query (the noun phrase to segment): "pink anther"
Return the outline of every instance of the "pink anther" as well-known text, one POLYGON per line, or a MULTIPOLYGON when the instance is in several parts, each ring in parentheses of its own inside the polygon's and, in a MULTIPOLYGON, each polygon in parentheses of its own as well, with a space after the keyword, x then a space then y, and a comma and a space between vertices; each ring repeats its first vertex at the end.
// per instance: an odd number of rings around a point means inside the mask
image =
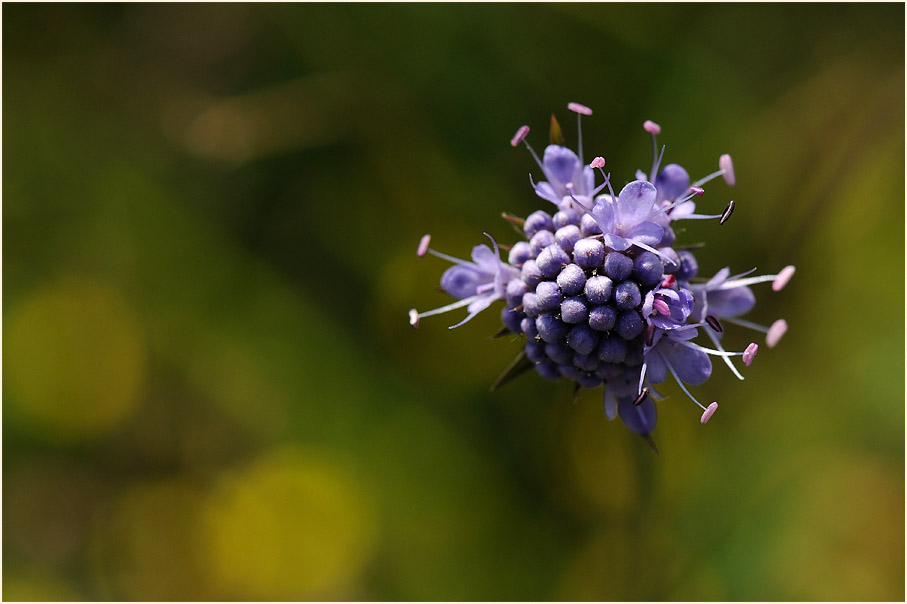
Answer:
POLYGON ((590 167, 594 169, 597 168, 602 168, 606 165, 604 164, 606 163, 604 158, 599 156, 599 157, 594 158, 592 162, 590 163, 590 167))
POLYGON ((794 274, 796 269, 793 265, 789 265, 780 271, 772 284, 773 291, 781 291, 788 283, 794 274))
POLYGON ((701 422, 704 426, 711 418, 717 410, 718 406, 718 402, 712 402, 703 413, 701 417, 701 422))
POLYGON ((773 323, 770 327, 766 337, 766 343, 769 348, 773 348, 780 340, 787 330, 788 326, 785 320, 779 319, 773 323))
POLYGON ((661 132, 661 127, 654 122, 650 120, 646 120, 643 125, 643 128, 648 132, 654 135, 659 135, 661 132))
POLYGON ((690 193, 700 196, 704 194, 705 190, 703 188, 697 187, 690 187, 690 193))
POLYGON ((665 316, 670 315, 670 308, 664 300, 658 299, 653 300, 653 309, 656 314, 665 315, 665 316))
POLYGON ((521 143, 525 139, 528 134, 530 130, 529 125, 522 125, 516 132, 512 138, 510 142, 511 146, 515 147, 521 143))
POLYGON ((427 253, 429 246, 431 237, 430 234, 425 234, 421 239, 417 251, 417 257, 423 257, 427 253))
POLYGON ((574 102, 570 102, 567 106, 568 110, 572 111, 576 113, 589 116, 593 113, 591 109, 584 105, 574 102))
POLYGON ((755 343, 750 343, 745 350, 742 356, 743 364, 748 367, 750 366, 758 351, 758 345, 755 343))
POLYGON ((723 178, 729 186, 735 186, 736 180, 732 158, 729 154, 722 154, 719 159, 719 167, 723 172, 723 178))

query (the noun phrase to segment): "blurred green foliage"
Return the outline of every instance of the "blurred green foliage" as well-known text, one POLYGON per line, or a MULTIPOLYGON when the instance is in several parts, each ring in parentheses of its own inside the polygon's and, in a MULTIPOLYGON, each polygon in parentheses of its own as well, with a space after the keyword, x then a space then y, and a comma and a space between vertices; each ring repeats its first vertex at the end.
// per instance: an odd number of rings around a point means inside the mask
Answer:
POLYGON ((901 600, 904 596, 904 392, 903 387, 904 5, 854 4, 391 4, 8 4, 3 6, 3 597, 8 600, 338 599, 355 600, 901 600), (707 243, 701 270, 799 267, 783 294, 762 290, 753 320, 787 319, 792 328, 780 347, 762 353, 742 384, 720 369, 702 391, 723 405, 706 429, 681 395, 660 404, 658 458, 622 426, 606 422, 595 390, 573 401, 570 386, 528 376, 491 395, 488 386, 517 351, 517 343, 487 338, 498 329, 494 311, 451 333, 452 316, 433 318, 411 331, 405 311, 446 303, 435 289, 444 264, 413 254, 420 235, 430 231, 438 248, 462 257, 489 232, 503 242, 514 236, 499 212, 526 213, 545 205, 528 187, 529 156, 506 145, 520 123, 532 125, 531 143, 540 148, 551 111, 570 126, 565 104, 575 99, 596 109, 585 129, 586 152, 605 155, 618 180, 649 164, 644 119, 662 124, 668 159, 704 176, 724 151, 735 157, 737 211, 729 225, 695 224, 682 237, 707 243))

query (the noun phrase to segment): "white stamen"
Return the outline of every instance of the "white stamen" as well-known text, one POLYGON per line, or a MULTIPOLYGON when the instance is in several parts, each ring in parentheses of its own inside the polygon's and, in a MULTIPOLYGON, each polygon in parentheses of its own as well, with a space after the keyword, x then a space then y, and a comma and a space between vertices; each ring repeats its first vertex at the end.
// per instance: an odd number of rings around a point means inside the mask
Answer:
MULTIPOLYGON (((746 379, 740 373, 732 362, 729 356, 721 357, 725 363, 731 370, 738 379, 742 380, 746 379)), ((705 330, 706 333, 712 341, 716 348, 717 349, 722 352, 726 352, 716 335, 710 330, 705 330)))
POLYGON ((529 125, 522 125, 516 132, 512 138, 510 142, 511 146, 516 147, 519 143, 524 141, 530 130, 529 125))
POLYGON ((779 319, 772 324, 769 329, 766 338, 766 343, 769 348, 773 348, 780 340, 787 330, 788 326, 785 320, 779 319))
POLYGON ((780 271, 774 281, 772 287, 773 291, 781 291, 788 283, 794 274, 796 269, 793 265, 789 265, 780 271))
POLYGON ((417 257, 423 257, 427 253, 431 239, 430 234, 425 234, 421 239, 417 251, 417 257))
POLYGON ((723 154, 719 159, 719 167, 721 170, 724 179, 729 186, 735 186, 736 180, 732 158, 729 154, 723 154))
POLYGON ((414 328, 418 328, 420 316, 415 308, 409 311, 409 321, 410 325, 414 328))
POLYGON ((718 402, 712 402, 704 412, 701 417, 701 422, 704 426, 708 422, 717 410, 718 406, 718 402))

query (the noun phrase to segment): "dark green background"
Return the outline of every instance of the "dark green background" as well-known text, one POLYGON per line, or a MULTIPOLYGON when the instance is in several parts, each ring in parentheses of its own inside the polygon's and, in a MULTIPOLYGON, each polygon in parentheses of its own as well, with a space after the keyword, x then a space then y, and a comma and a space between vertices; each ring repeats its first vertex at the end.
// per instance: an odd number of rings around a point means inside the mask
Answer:
MULTIPOLYGON (((903 224, 904 194, 904 6, 863 4, 103 5, 3 5, 3 598, 8 599, 733 600, 900 600, 904 598, 903 224), (598 390, 573 400, 570 385, 528 376, 493 394, 487 388, 519 348, 515 341, 488 339, 499 327, 495 310, 452 332, 463 311, 425 320, 417 332, 406 324, 407 309, 439 307, 449 299, 435 290, 445 262, 414 256, 419 236, 431 231, 435 248, 462 257, 489 232, 506 244, 516 236, 499 215, 547 207, 528 186, 531 157, 507 143, 519 124, 533 126, 530 141, 541 150, 551 112, 576 143, 569 100, 595 109, 584 130, 587 157, 602 154, 619 183, 650 162, 644 119, 661 123, 667 160, 682 163, 695 178, 714 170, 721 152, 734 155, 739 185, 711 187, 700 207, 719 212, 732 194, 738 208, 729 224, 696 223, 681 238, 709 243, 699 254, 702 271, 797 268, 797 276, 781 294, 762 286, 751 319, 765 324, 784 316, 791 329, 779 347, 763 350, 741 383, 720 365, 696 395, 722 405, 706 428, 693 404, 669 385, 655 434, 661 455, 602 414, 598 390)), ((741 350, 750 334, 730 332, 727 344, 741 350)))

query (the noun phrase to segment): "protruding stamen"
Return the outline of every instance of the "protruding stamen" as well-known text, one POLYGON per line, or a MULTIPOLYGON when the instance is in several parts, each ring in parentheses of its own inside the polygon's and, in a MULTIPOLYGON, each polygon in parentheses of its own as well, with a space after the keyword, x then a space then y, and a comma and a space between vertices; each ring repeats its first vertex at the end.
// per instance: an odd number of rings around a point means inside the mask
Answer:
POLYGON ((766 343, 769 348, 773 348, 780 340, 787 330, 788 326, 785 320, 779 319, 773 323, 770 327, 766 337, 766 343))
POLYGON ((646 120, 643 125, 643 128, 648 132, 654 135, 659 135, 661 132, 661 127, 654 122, 650 120, 646 120))
POLYGON ((419 315, 415 307, 409 311, 409 321, 410 325, 414 328, 418 328, 419 324, 419 315))
POLYGON ((654 335, 656 326, 650 324, 647 329, 645 339, 645 345, 650 348, 654 342, 654 335))
POLYGON ((788 283, 794 274, 796 269, 793 265, 789 265, 780 271, 774 280, 772 286, 773 291, 781 291, 788 283))
POLYGON ((649 397, 649 388, 647 387, 642 389, 641 393, 634 399, 633 403, 636 407, 640 405, 649 397))
POLYGON ((590 163, 590 167, 594 169, 597 168, 603 168, 606 164, 604 157, 599 156, 594 158, 592 162, 590 163))
POLYGON ((515 147, 524 141, 530 130, 529 125, 522 125, 516 132, 512 138, 510 142, 511 146, 515 147))
POLYGON ((723 173, 722 175, 724 179, 729 186, 735 186, 736 180, 732 158, 729 154, 722 154, 719 159, 719 167, 723 173))
POLYGON ((653 302, 653 311, 657 314, 663 315, 667 316, 670 315, 670 308, 668 304, 664 300, 656 298, 653 302))
POLYGON ((584 105, 574 102, 570 102, 567 106, 568 110, 572 111, 576 113, 589 116, 593 113, 591 109, 584 105))
POLYGON ((431 239, 430 234, 425 234, 421 239, 419 245, 417 249, 417 257, 423 257, 427 253, 431 239))
POLYGON ((718 402, 712 402, 708 407, 703 413, 701 417, 701 422, 704 426, 708 422, 717 410, 718 406, 718 402))
POLYGON ((706 315, 705 321, 713 330, 720 333, 723 331, 723 327, 716 317, 712 315, 706 315))
POLYGON ((735 206, 735 201, 731 200, 722 215, 719 221, 719 224, 722 225, 727 222, 727 221, 731 216, 734 210, 735 206))
POLYGON ((692 194, 699 195, 699 196, 703 195, 705 191, 704 189, 699 187, 691 186, 689 190, 692 194))
POLYGON ((745 350, 742 358, 744 365, 748 367, 750 366, 758 351, 758 345, 755 343, 750 343, 745 350))

